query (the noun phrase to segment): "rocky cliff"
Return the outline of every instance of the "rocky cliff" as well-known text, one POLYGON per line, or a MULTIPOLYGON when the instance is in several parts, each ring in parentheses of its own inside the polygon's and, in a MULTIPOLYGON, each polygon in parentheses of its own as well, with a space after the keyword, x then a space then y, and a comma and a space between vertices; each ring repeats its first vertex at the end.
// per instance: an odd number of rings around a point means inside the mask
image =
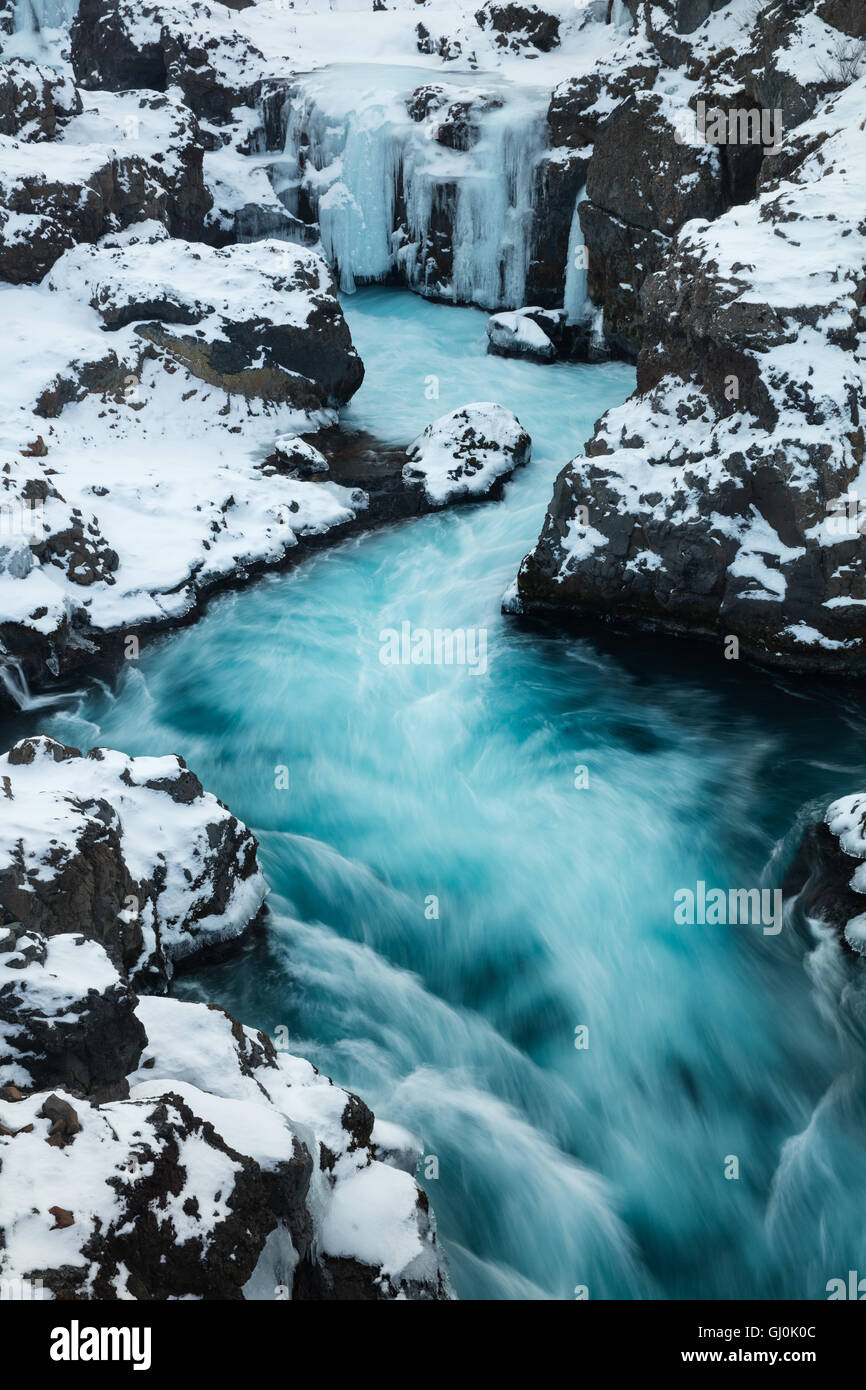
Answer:
POLYGON ((164 995, 173 969, 237 942, 256 920, 266 892, 252 836, 177 758, 132 758, 102 748, 83 755, 44 736, 20 741, 1 758, 0 858, 0 1278, 41 1282, 48 1295, 60 1299, 259 1298, 309 1300, 441 1299, 451 1296, 427 1199, 414 1180, 413 1138, 395 1127, 378 1125, 365 1103, 216 1006, 182 1002, 164 995))

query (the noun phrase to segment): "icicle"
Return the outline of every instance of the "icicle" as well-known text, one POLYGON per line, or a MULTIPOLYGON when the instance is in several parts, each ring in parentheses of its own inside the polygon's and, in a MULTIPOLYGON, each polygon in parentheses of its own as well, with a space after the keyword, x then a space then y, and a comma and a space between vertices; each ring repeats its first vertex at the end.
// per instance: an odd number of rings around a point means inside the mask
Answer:
POLYGON ((593 305, 588 295, 587 284, 588 257, 579 214, 580 205, 587 199, 585 184, 576 199, 570 230, 565 275, 564 302, 567 322, 573 324, 586 322, 593 314, 593 305))
POLYGON ((371 92, 369 73, 337 66, 300 79, 290 98, 284 161, 274 170, 279 195, 292 214, 318 218, 323 251, 337 273, 343 291, 399 273, 410 287, 421 293, 495 309, 520 307, 525 301, 525 283, 530 257, 536 160, 543 148, 544 113, 543 94, 499 83, 505 101, 483 105, 488 86, 453 74, 422 83, 417 73, 382 69, 379 85, 371 92), (456 100, 476 103, 471 118, 479 134, 469 150, 447 148, 437 140, 436 108, 427 120, 412 120, 406 101, 420 85, 442 86, 444 107, 456 100), (433 248, 450 242, 450 254, 439 264, 433 248))

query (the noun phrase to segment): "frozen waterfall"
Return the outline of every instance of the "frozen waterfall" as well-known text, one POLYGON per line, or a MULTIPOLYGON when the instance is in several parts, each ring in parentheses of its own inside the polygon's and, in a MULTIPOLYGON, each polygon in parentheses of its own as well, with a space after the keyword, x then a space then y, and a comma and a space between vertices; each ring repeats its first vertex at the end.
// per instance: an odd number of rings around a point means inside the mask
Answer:
POLYGON ((359 284, 394 279, 429 297, 476 304, 491 310, 522 306, 531 247, 536 162, 543 148, 547 95, 539 89, 522 88, 497 77, 406 68, 336 65, 298 79, 287 97, 285 154, 274 170, 275 186, 290 212, 307 222, 318 222, 323 250, 338 274, 342 290, 351 291, 359 284))

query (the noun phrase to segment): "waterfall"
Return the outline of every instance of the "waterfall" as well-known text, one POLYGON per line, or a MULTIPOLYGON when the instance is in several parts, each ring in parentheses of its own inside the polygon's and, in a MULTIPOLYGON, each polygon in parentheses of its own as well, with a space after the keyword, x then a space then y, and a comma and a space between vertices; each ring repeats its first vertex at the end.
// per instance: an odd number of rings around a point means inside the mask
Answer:
POLYGON ((588 294, 587 283, 588 257, 579 214, 580 205, 587 199, 585 184, 576 198, 570 230, 565 275, 564 305, 567 322, 573 324, 586 322, 592 314, 593 306, 588 294))
POLYGON ((74 19, 78 8, 78 0, 14 0, 13 13, 13 32, 28 33, 41 32, 46 29, 55 29, 68 28, 74 19))
POLYGON ((610 23, 616 28, 621 29, 630 29, 633 22, 632 16, 624 0, 613 0, 610 19, 610 23))
POLYGON ((83 698, 85 692, 77 690, 60 693, 56 692, 39 695, 32 694, 22 665, 18 658, 3 653, 0 657, 0 683, 16 707, 23 712, 28 712, 83 698))
POLYGON ((357 285, 397 278, 422 295, 494 309, 522 307, 531 247, 536 159, 544 147, 545 92, 521 88, 497 76, 481 81, 472 75, 400 68, 338 65, 300 78, 288 94, 285 152, 274 168, 274 184, 291 214, 318 223, 322 247, 344 291, 352 292, 357 285), (415 107, 415 120, 407 105, 422 88, 425 95, 415 107))

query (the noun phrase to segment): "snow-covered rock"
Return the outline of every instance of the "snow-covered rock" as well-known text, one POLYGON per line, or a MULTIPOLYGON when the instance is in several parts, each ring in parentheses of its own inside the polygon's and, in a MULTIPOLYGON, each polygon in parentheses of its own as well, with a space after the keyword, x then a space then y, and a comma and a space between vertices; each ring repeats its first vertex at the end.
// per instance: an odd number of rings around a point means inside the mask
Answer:
POLYGON ((410 447, 403 475, 408 484, 422 488, 429 503, 434 506, 443 506, 457 499, 480 500, 499 494, 502 485, 517 467, 529 462, 531 448, 530 438, 513 413, 495 403, 481 402, 461 407, 433 422, 410 447))
MULTIPOLYGON (((205 188, 202 169, 203 153, 196 116, 174 96, 136 92, 115 96, 108 93, 88 94, 84 109, 66 119, 50 139, 28 139, 30 126, 0 138, 0 278, 16 283, 39 281, 64 251, 78 243, 93 243, 106 234, 149 219, 160 222, 172 235, 200 237, 213 200, 205 188)), ((42 120, 53 130, 55 106, 43 108, 42 120)), ((6 66, 0 63, 0 79, 6 66)))
POLYGON ((520 569, 519 592, 524 611, 590 612, 736 639, 756 657, 792 664, 863 668, 866 582, 862 537, 864 364, 862 311, 866 242, 859 189, 851 174, 866 158, 862 114, 866 100, 866 78, 860 78, 792 133, 780 151, 780 177, 767 178, 759 197, 713 221, 693 220, 680 233, 662 267, 642 291, 648 336, 638 365, 638 394, 602 419, 584 457, 574 460, 558 479, 539 543, 520 569))
POLYGON ((96 749, 87 758, 43 736, 18 743, 0 761, 1 816, 0 837, 0 1278, 42 1282, 49 1298, 441 1299, 451 1296, 427 1199, 412 1176, 418 1146, 405 1131, 379 1124, 363 1101, 219 1007, 133 993, 133 988, 162 989, 173 963, 240 934, 256 914, 265 894, 252 836, 175 757, 136 757, 96 749))
POLYGON ((15 137, 24 140, 49 140, 56 137, 58 118, 76 114, 82 107, 80 96, 68 76, 47 66, 21 59, 10 59, 0 65, 0 135, 15 137))
POLYGON ((153 987, 165 986, 175 962, 200 956, 240 937, 257 917, 267 890, 256 860, 257 842, 251 832, 208 792, 178 757, 134 758, 107 749, 94 749, 86 756, 43 735, 18 742, 0 761, 0 912, 19 929, 50 937, 73 932, 100 943, 124 980, 153 987))
POLYGON ((189 106, 200 116, 219 122, 230 121, 235 107, 252 103, 257 83, 266 75, 264 55, 237 29, 231 9, 197 0, 81 0, 71 34, 71 59, 77 83, 83 88, 120 92, 141 87, 161 91, 178 86, 189 106))
POLYGON ((223 390, 311 412, 344 404, 362 383, 363 368, 336 297, 333 277, 321 257, 309 250, 271 240, 216 249, 162 236, 111 245, 77 247, 64 256, 51 274, 50 288, 83 295, 112 331, 136 323, 138 335, 166 350, 195 377, 223 390))
POLYGON ((72 668, 106 648, 121 650, 130 629, 143 641, 142 625, 166 624, 185 617, 215 585, 291 559, 305 538, 340 531, 366 514, 368 496, 358 488, 271 471, 262 464, 276 439, 334 423, 334 404, 355 389, 363 373, 324 263, 310 250, 269 242, 218 250, 167 238, 163 226, 146 222, 93 247, 70 248, 41 286, 0 287, 0 312, 17 355, 0 383, 4 427, 0 440, 0 580, 5 651, 31 681, 72 668))
POLYGON ((373 1143, 374 1117, 361 1100, 215 1006, 131 995, 98 944, 70 934, 46 939, 24 932, 11 952, 0 938, 0 1272, 4 1279, 42 1280, 48 1296, 86 1298, 293 1298, 298 1300, 448 1298, 449 1289, 427 1200, 401 1161, 383 1161, 384 1147, 373 1143))
POLYGON ((486 0, 474 17, 482 30, 492 30, 495 37, 494 42, 501 48, 507 48, 516 52, 528 48, 546 52, 558 46, 560 22, 558 16, 533 3, 516 3, 512 0, 500 4, 495 0, 486 0))
POLYGON ((98 941, 66 932, 50 937, 17 924, 0 928, 0 1075, 6 1084, 37 1090, 60 1088, 104 1100, 128 1093, 126 1074, 137 1066, 147 1037, 135 1013, 137 999, 98 941))
POLYGON ((557 350, 549 335, 535 316, 537 312, 532 306, 513 312, 504 312, 491 316, 487 323, 488 352, 500 355, 525 357, 536 361, 551 361, 557 356, 557 350))
POLYGON ((820 924, 836 933, 844 947, 862 956, 866 956, 866 794, 857 793, 842 797, 830 805, 823 819, 807 828, 787 875, 785 891, 796 898, 796 908, 806 921, 820 924))

